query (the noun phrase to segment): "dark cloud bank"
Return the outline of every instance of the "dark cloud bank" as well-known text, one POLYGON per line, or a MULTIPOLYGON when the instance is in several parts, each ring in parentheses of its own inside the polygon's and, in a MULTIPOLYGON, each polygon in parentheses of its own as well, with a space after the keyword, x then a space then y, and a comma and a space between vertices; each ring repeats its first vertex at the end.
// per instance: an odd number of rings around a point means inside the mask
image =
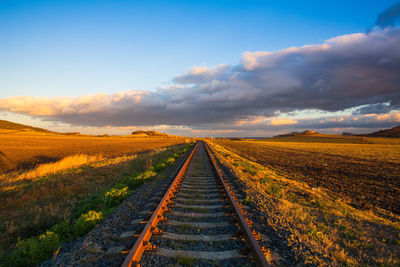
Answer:
MULTIPOLYGON (((389 27, 382 29, 376 29, 366 34, 362 33, 342 36, 328 40, 322 44, 287 49, 275 52, 245 52, 239 65, 234 66, 220 65, 213 68, 196 67, 181 76, 175 78, 170 86, 154 92, 129 91, 111 95, 95 95, 72 98, 46 98, 20 97, 0 99, 0 109, 29 115, 40 116, 49 120, 61 121, 75 125, 103 126, 150 125, 184 125, 196 128, 219 128, 220 124, 227 125, 256 116, 273 116, 277 114, 312 109, 333 112, 361 106, 355 114, 386 113, 400 108, 400 28, 389 27)), ((398 17, 398 4, 393 7, 396 12, 388 11, 382 13, 378 19, 378 25, 392 25, 393 17, 398 17)), ((338 127, 344 123, 330 122, 338 127)))

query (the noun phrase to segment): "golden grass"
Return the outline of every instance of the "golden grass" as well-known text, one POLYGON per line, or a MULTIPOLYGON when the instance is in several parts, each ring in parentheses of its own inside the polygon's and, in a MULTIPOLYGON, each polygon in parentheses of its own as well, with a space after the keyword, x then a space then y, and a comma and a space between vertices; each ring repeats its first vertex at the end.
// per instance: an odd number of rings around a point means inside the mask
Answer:
POLYGON ((48 175, 53 174, 65 170, 78 167, 82 165, 87 164, 91 162, 102 160, 104 159, 102 155, 92 155, 94 156, 83 154, 75 154, 77 155, 68 156, 56 162, 43 164, 38 165, 35 169, 25 172, 19 175, 16 180, 25 179, 30 179, 37 178, 48 175))
MULTIPOLYGON (((187 145, 181 144, 168 147, 156 148, 161 146, 156 142, 152 150, 148 152, 135 155, 126 155, 110 158, 104 158, 100 155, 84 155, 80 154, 67 157, 57 162, 39 165, 33 170, 22 173, 11 173, 3 174, 0 186, 0 255, 6 250, 12 249, 18 237, 26 238, 38 235, 55 224, 74 214, 76 209, 81 208, 87 204, 86 202, 81 203, 82 200, 89 199, 97 194, 109 189, 122 179, 129 177, 146 169, 156 162, 171 155, 187 145)), ((147 142, 147 148, 152 147, 147 142)), ((171 144, 166 140, 166 145, 171 144)))
MULTIPOLYGON (((285 238, 295 254, 302 258, 305 263, 321 265, 400 265, 400 216, 389 211, 380 209, 378 213, 371 209, 362 209, 349 205, 348 200, 336 197, 327 189, 311 186, 303 181, 295 179, 283 171, 270 169, 267 165, 258 163, 242 157, 251 154, 255 157, 264 153, 263 149, 259 154, 251 153, 255 146, 249 146, 245 149, 239 150, 239 154, 232 152, 228 141, 215 141, 218 143, 210 143, 220 162, 230 170, 236 178, 235 182, 242 184, 248 199, 253 202, 260 212, 264 212, 269 225, 285 238)), ((312 149, 318 149, 312 145, 312 149)))
POLYGON ((0 131, 0 172, 4 173, 14 170, 31 169, 40 164, 58 161, 66 157, 78 154, 84 154, 92 156, 102 154, 104 158, 113 158, 125 155, 131 155, 178 144, 191 140, 187 138, 177 137, 154 137, 136 138, 113 136, 104 137, 77 135, 67 135, 27 132, 9 133, 0 131))

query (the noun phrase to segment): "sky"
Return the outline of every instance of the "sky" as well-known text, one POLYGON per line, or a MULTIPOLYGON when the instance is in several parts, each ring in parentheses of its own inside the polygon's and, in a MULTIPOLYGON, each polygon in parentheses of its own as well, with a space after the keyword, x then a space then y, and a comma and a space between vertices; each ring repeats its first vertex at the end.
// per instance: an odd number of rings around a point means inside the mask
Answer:
POLYGON ((219 0, 209 1, 87 1, 1 0, 0 5, 0 118, 63 132, 126 134, 133 130, 144 129, 158 130, 173 134, 196 136, 269 136, 284 132, 311 129, 326 133, 365 132, 400 125, 400 3, 396 1, 252 1, 219 0))

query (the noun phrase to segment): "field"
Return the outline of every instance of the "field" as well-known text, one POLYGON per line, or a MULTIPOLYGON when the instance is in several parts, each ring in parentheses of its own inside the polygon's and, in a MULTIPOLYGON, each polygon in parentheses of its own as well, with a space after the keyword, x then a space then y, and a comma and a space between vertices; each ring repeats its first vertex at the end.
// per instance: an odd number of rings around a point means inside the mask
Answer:
MULTIPOLYGON (((11 160, 19 164, 29 162, 28 166, 33 167, 33 163, 45 162, 27 170, 21 169, 5 173, 0 176, 0 200, 2 204, 0 210, 0 260, 14 249, 18 238, 26 239, 35 237, 51 229, 59 229, 57 225, 61 224, 63 231, 57 235, 62 240, 75 237, 74 227, 78 218, 86 212, 93 210, 101 210, 105 216, 125 197, 137 186, 159 173, 181 155, 183 149, 187 149, 189 139, 179 138, 138 138, 116 137, 68 136, 34 133, 9 135, 5 134, 1 135, 0 143, 1 151, 11 160), (66 235, 64 229, 69 229, 66 235)), ((32 241, 25 241, 31 244, 37 244, 32 241)))
POLYGON ((17 132, 10 130, 9 131, 0 129, 0 172, 6 172, 12 170, 31 168, 40 163, 53 162, 74 154, 101 155, 106 158, 124 155, 131 155, 155 149, 173 145, 183 142, 183 138, 146 137, 142 138, 132 137, 101 137, 77 135, 64 135, 48 133, 34 132, 17 132))
POLYGON ((400 140, 396 139, 375 138, 353 139, 354 143, 348 137, 342 142, 328 138, 290 137, 267 140, 215 140, 210 143, 221 163, 227 167, 237 178, 237 182, 243 185, 249 202, 253 203, 268 219, 268 224, 275 229, 279 235, 284 237, 295 252, 307 262, 320 265, 400 265, 400 204, 398 200, 400 193, 400 140))
POLYGON ((394 140, 389 140, 390 144, 364 144, 320 143, 307 143, 302 140, 302 142, 250 141, 241 142, 235 141, 223 141, 219 142, 233 151, 247 158, 270 168, 284 173, 293 179, 305 182, 313 187, 326 189, 336 197, 341 197, 356 207, 364 209, 380 208, 400 214, 400 203, 398 199, 400 192, 400 142, 393 144, 394 140))

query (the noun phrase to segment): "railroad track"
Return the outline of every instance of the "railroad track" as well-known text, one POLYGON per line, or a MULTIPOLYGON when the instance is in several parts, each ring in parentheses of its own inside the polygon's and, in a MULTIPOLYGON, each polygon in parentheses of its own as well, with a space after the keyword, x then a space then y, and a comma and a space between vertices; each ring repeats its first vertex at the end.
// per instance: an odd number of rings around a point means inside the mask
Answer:
POLYGON ((233 192, 223 177, 208 147, 204 142, 200 141, 196 145, 184 163, 133 246, 121 266, 164 266, 170 264, 179 263, 183 265, 190 265, 195 264, 201 266, 213 265, 228 266, 269 266, 264 255, 265 250, 258 243, 259 235, 251 230, 251 221, 247 219, 245 209, 237 200, 233 192))

